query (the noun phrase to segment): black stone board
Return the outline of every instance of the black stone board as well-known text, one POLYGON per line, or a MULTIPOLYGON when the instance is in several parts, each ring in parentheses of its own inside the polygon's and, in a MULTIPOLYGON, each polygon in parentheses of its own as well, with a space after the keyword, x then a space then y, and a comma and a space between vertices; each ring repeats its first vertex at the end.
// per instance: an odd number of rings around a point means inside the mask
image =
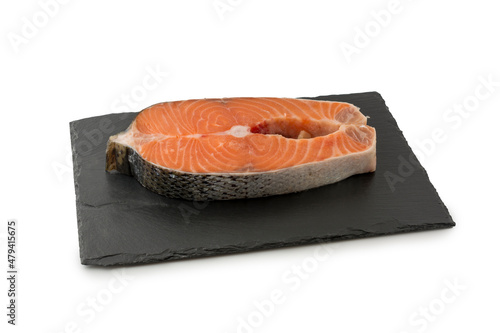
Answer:
POLYGON ((412 152, 381 96, 375 92, 324 96, 313 99, 348 102, 360 107, 364 114, 370 117, 368 123, 377 130, 377 172, 354 176, 338 183, 298 193, 264 198, 225 201, 195 202, 163 197, 144 188, 131 176, 105 172, 105 150, 108 137, 127 128, 137 113, 112 114, 70 122, 81 263, 87 265, 123 265, 226 254, 330 241, 453 227, 455 224, 424 170, 412 152))

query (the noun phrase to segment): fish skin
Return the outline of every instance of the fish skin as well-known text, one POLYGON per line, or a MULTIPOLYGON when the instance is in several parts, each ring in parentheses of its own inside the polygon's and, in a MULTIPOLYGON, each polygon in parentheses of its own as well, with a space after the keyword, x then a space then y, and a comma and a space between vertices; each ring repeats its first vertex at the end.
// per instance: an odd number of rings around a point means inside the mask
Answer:
MULTIPOLYGON (((171 168, 150 161, 141 155, 134 143, 139 142, 138 146, 144 145, 145 140, 136 129, 138 116, 126 131, 110 137, 106 153, 106 171, 115 171, 132 176, 144 187, 159 194, 169 197, 200 201, 211 200, 225 200, 262 197, 297 192, 337 182, 356 174, 376 171, 376 133, 374 128, 366 125, 366 118, 353 106, 346 103, 340 103, 351 109, 342 109, 336 115, 339 119, 347 118, 348 123, 339 123, 338 129, 332 133, 321 133, 321 137, 309 138, 311 134, 307 131, 296 129, 286 129, 300 139, 289 138, 285 139, 280 135, 278 140, 293 140, 322 140, 328 136, 328 141, 324 141, 321 148, 326 142, 330 142, 333 134, 341 136, 342 142, 357 146, 367 147, 351 153, 347 148, 337 156, 328 156, 322 160, 268 170, 253 170, 252 165, 227 172, 196 172, 171 168), (128 134, 128 141, 121 139, 128 134), (354 116, 349 119, 346 114, 354 116)), ((259 132, 250 135, 277 135, 272 133, 262 134, 263 129, 253 123, 259 132)), ((225 105, 237 99, 226 99, 219 102, 225 105)), ((150 128, 161 127, 157 124, 143 124, 150 128)), ((304 122, 311 123, 310 119, 304 117, 304 122)), ((286 99, 287 103, 293 103, 294 99, 286 99)), ((217 126, 217 124, 208 124, 204 127, 217 126)), ((194 135, 196 141, 198 133, 184 135, 194 135)), ((265 126, 267 131, 273 124, 265 126)), ((210 135, 210 133, 205 133, 198 136, 210 135)), ((153 106, 141 111, 151 110, 153 106)), ((265 143, 267 138, 260 137, 265 143)), ((337 103, 335 102, 318 102, 322 103, 337 103)), ((321 117, 315 121, 322 121, 321 117)), ((240 135, 237 131, 236 138, 240 135)))

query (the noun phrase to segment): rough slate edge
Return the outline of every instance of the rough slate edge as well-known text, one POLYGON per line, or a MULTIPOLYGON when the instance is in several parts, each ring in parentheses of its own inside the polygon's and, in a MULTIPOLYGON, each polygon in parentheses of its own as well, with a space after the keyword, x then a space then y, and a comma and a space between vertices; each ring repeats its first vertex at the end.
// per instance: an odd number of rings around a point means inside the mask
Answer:
POLYGON ((248 246, 240 247, 234 246, 230 248, 218 248, 210 250, 204 249, 201 251, 198 249, 193 249, 193 255, 186 251, 181 254, 173 252, 154 254, 144 254, 143 258, 136 254, 120 254, 105 256, 95 259, 82 259, 82 265, 92 265, 109 267, 124 266, 135 266, 145 264, 150 264, 176 260, 184 260, 204 258, 219 256, 279 249, 333 242, 353 240, 383 236, 446 229, 454 227, 455 223, 452 224, 448 223, 434 224, 430 227, 421 227, 417 226, 404 229, 398 232, 378 233, 367 233, 317 238, 306 238, 295 242, 277 243, 268 243, 253 247, 248 246))
MULTIPOLYGON (((440 198, 435 188, 430 181, 426 170, 420 165, 421 170, 434 191, 435 197, 447 215, 448 222, 419 225, 406 225, 398 230, 393 230, 389 232, 369 232, 352 229, 350 235, 336 235, 321 237, 312 237, 298 238, 294 241, 287 239, 285 243, 281 242, 277 242, 261 243, 253 246, 250 244, 239 244, 239 246, 233 246, 208 249, 193 248, 186 250, 182 253, 178 253, 167 250, 154 254, 149 253, 139 254, 116 254, 101 256, 97 258, 82 258, 82 264, 89 265, 99 265, 103 266, 114 265, 133 265, 158 262, 169 260, 174 260, 196 258, 226 254, 241 253, 269 249, 321 243, 326 242, 371 237, 419 231, 450 228, 456 225, 452 219, 446 207, 440 198)), ((377 92, 360 93, 333 95, 336 97, 341 96, 342 101, 349 102, 351 96, 355 99, 362 95, 366 95, 377 96, 383 104, 389 115, 393 124, 398 130, 412 156, 417 159, 403 134, 389 110, 382 96, 377 92)), ((78 203, 79 197, 78 185, 76 182, 78 174, 80 170, 74 148, 77 137, 77 133, 73 129, 73 123, 78 121, 70 122, 72 148, 73 152, 74 174, 76 198, 78 203)), ((304 99, 321 100, 333 100, 331 95, 313 97, 304 97, 304 99)), ((78 204, 77 206, 77 212, 79 228, 79 239, 81 245, 82 243, 82 236, 80 232, 80 214, 78 204)), ((134 115, 137 112, 129 112, 134 115)), ((99 118, 99 116, 92 118, 99 118)))

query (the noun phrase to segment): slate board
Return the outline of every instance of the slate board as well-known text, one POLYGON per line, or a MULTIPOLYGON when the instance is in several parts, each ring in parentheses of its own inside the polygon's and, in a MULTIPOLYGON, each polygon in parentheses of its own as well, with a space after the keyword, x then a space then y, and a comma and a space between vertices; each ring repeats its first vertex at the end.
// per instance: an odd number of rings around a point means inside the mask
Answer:
POLYGON ((138 113, 112 114, 70 122, 81 263, 87 265, 123 265, 226 254, 312 243, 451 227, 455 224, 424 170, 412 152, 381 96, 375 92, 325 96, 311 99, 349 102, 359 107, 364 114, 370 117, 368 123, 377 129, 377 172, 354 176, 338 183, 298 193, 264 198, 226 201, 194 202, 163 197, 143 188, 133 177, 105 172, 105 150, 108 137, 127 128, 138 113))

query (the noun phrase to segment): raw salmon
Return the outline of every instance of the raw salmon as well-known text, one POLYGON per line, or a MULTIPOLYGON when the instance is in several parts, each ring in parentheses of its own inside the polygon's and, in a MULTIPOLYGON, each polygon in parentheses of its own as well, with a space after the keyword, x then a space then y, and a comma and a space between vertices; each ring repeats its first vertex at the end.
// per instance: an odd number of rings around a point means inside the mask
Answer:
POLYGON ((337 182, 355 174, 376 171, 376 133, 374 128, 367 125, 367 119, 356 106, 346 103, 283 98, 228 98, 179 101, 156 104, 140 112, 126 131, 110 137, 107 146, 106 170, 132 175, 145 187, 164 196, 194 200, 219 200, 260 197, 295 192, 337 182))

